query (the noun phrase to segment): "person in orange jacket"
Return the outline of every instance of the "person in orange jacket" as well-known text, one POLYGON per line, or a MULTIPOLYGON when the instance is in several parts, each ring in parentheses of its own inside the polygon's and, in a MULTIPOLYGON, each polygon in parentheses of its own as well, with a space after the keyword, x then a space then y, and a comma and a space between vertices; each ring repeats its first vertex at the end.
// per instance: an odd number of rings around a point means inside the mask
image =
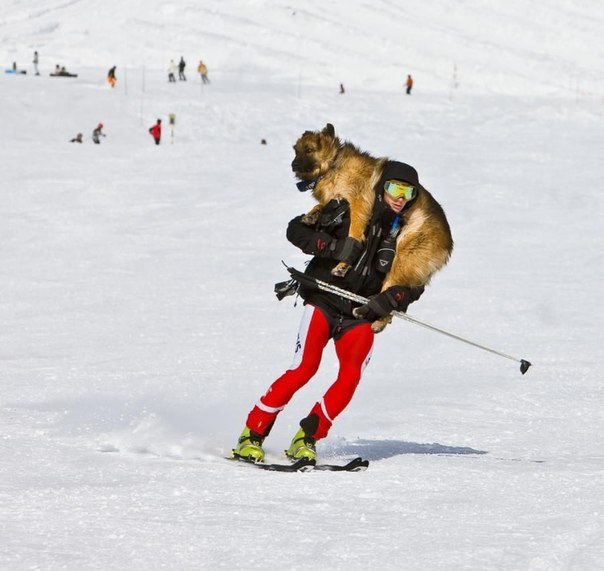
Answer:
POLYGON ((201 60, 200 61, 197 70, 201 77, 201 79, 204 84, 208 84, 211 82, 210 81, 207 74, 208 74, 208 69, 205 63, 201 60))
POLYGON ((411 75, 409 74, 408 74, 406 82, 406 94, 411 94, 411 92, 413 85, 413 79, 411 75))
POLYGON ((157 121, 155 125, 150 128, 149 129, 149 133, 153 136, 156 145, 160 145, 161 135, 161 119, 157 119, 157 121))
POLYGON ((107 79, 108 82, 112 88, 115 87, 116 81, 116 76, 115 74, 116 66, 114 66, 109 69, 107 79))

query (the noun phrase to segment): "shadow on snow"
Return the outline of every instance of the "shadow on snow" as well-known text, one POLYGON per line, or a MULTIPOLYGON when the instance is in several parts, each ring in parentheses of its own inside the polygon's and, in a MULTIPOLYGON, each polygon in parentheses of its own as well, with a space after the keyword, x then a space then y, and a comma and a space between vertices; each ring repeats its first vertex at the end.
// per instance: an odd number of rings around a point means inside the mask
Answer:
POLYGON ((390 458, 395 456, 407 454, 442 455, 483 455, 489 453, 488 452, 467 447, 459 447, 443 445, 436 443, 427 443, 423 444, 396 440, 380 440, 361 439, 349 442, 345 441, 332 443, 324 450, 325 455, 341 456, 350 455, 360 456, 368 460, 373 461, 390 458))

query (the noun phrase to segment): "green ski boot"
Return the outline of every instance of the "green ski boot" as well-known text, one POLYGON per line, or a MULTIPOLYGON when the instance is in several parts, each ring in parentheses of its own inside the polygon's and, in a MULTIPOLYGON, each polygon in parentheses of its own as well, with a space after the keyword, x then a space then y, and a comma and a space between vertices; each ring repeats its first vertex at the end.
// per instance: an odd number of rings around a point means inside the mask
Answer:
POLYGON ((293 438, 289 448, 285 452, 287 457, 293 460, 298 460, 304 458, 311 460, 316 460, 316 456, 315 440, 311 437, 306 436, 303 428, 300 428, 293 438))
POLYGON ((263 462, 265 454, 262 448, 262 445, 264 438, 263 436, 250 430, 246 426, 238 440, 237 446, 232 451, 233 457, 239 459, 255 463, 263 462))

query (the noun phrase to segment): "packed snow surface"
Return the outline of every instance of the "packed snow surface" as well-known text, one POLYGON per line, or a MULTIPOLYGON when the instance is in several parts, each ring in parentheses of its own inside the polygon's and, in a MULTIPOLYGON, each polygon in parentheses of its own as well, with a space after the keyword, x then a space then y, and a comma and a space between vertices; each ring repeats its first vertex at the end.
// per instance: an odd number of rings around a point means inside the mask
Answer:
MULTIPOLYGON (((0 159, 4 170, 0 186, 0 569, 489 569, 592 570, 604 567, 604 411, 602 325, 604 321, 603 62, 601 43, 604 9, 600 2, 444 1, 221 2, 5 0, 0 18, 0 64, 28 74, 0 73, 0 159), (448 215, 456 245, 452 259, 408 314, 511 356, 509 360, 398 319, 376 338, 373 357, 353 401, 318 447, 320 459, 342 462, 359 454, 372 462, 364 473, 273 474, 226 460, 255 401, 290 364, 303 305, 292 298, 277 302, 272 285, 288 277, 281 260, 302 269, 307 258, 285 239, 287 221, 312 207, 312 196, 297 192, 290 166, 293 142, 305 129, 320 129, 329 121, 341 137, 376 155, 411 163, 448 215), (185 56, 188 82, 167 83, 167 65, 185 56), (156 147, 148 131, 159 117, 165 123, 162 144, 156 147), (203 58, 212 84, 203 86, 195 69, 203 58), (94 146, 90 134, 100 121, 107 136, 94 146), (79 77, 48 77, 58 63, 79 77), (409 72, 416 78, 412 95, 404 95, 403 82, 409 72), (116 64, 118 85, 112 90, 104 78, 116 64), (513 358, 530 360, 534 366, 523 376, 513 358), (33 50, 40 54, 40 77, 33 76, 33 50), (83 145, 68 143, 79 131, 85 135, 83 145)), ((300 421, 334 378, 337 358, 329 345, 319 374, 294 397, 265 443, 269 461, 279 461, 300 421)))

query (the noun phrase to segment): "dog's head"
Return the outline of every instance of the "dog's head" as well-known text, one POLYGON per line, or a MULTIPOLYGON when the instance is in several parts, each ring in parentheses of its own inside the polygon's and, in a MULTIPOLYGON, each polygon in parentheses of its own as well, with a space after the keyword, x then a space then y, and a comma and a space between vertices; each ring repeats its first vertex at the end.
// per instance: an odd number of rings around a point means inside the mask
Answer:
POLYGON ((315 179, 327 172, 331 166, 340 146, 340 142, 335 134, 335 130, 332 124, 328 123, 322 131, 308 131, 304 132, 294 145, 295 157, 291 164, 292 169, 298 179, 306 181, 315 179))

